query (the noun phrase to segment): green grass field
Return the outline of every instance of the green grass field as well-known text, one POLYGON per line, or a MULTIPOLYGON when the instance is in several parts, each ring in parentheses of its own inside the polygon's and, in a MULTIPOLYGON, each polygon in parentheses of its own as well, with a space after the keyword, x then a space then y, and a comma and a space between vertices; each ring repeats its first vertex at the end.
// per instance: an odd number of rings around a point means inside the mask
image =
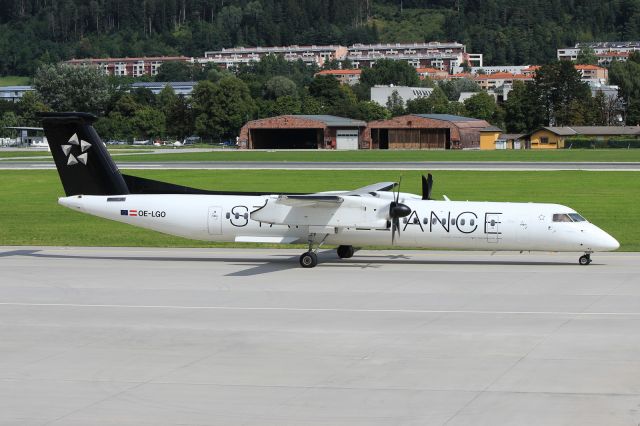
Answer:
MULTIPOLYGON (((538 151, 529 150, 515 151, 385 151, 378 150, 344 151, 315 150, 311 151, 263 151, 241 150, 226 150, 203 152, 191 152, 189 148, 182 148, 155 155, 145 154, 145 148, 136 147, 135 151, 142 155, 128 155, 118 161, 152 162, 159 161, 222 161, 226 162, 241 161, 309 162, 368 162, 441 161, 508 161, 531 162, 640 162, 640 149, 627 149, 590 150, 586 149, 538 151)), ((119 146, 109 150, 114 153, 134 153, 119 146)), ((0 152, 0 158, 19 156, 13 151, 0 152)), ((46 152, 31 152, 29 155, 39 156, 46 155, 46 152)))
POLYGON ((3 76, 5 77, 0 77, 0 87, 8 86, 12 86, 29 85, 30 83, 30 79, 29 77, 17 76, 3 76))
MULTIPOLYGON (((622 251, 640 251, 640 177, 637 172, 592 172, 588 171, 538 172, 498 172, 442 171, 435 174, 434 197, 441 198, 444 193, 453 200, 554 202, 570 206, 610 233, 620 241, 622 251)), ((181 239, 78 213, 57 205, 57 198, 64 195, 56 171, 0 171, 0 245, 124 246, 185 247, 211 247, 224 245, 181 239)), ((416 172, 374 171, 297 171, 281 170, 237 171, 231 170, 209 171, 198 170, 136 171, 130 173, 144 177, 207 189, 283 192, 309 192, 340 189, 351 189, 380 181, 392 181, 403 175, 403 191, 420 193, 420 174, 416 172)))

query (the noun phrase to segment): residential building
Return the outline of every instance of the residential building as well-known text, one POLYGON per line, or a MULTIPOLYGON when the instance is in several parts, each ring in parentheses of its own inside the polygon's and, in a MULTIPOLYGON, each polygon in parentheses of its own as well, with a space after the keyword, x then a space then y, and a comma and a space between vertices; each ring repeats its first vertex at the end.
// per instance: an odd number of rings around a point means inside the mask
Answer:
POLYGON ((417 68, 416 70, 421 80, 423 80, 428 77, 432 80, 446 80, 449 76, 449 72, 434 68, 427 67, 425 68, 417 68))
POLYGON ((0 100, 15 102, 19 101, 26 92, 32 91, 36 90, 31 86, 5 86, 0 88, 0 100))
POLYGON ((392 86, 376 85, 370 89, 371 100, 386 108, 388 99, 392 96, 393 92, 397 92, 400 97, 405 104, 407 101, 430 96, 434 89, 432 88, 400 86, 392 86))
POLYGON ((510 91, 513 86, 514 81, 532 81, 534 76, 522 74, 514 74, 503 72, 498 73, 490 74, 478 74, 473 76, 473 80, 484 90, 488 91, 492 91, 499 87, 508 86, 510 91))
POLYGON ((640 41, 629 41, 627 42, 596 42, 578 43, 573 47, 557 49, 557 58, 560 60, 569 60, 576 61, 580 52, 584 48, 592 48, 598 60, 598 64, 602 66, 608 66, 613 61, 617 60, 622 61, 626 61, 631 52, 640 51, 640 41))
POLYGON ((355 44, 349 47, 347 59, 351 61, 354 68, 372 67, 378 59, 384 59, 404 60, 416 68, 433 68, 443 71, 450 72, 456 67, 462 66, 465 62, 473 66, 483 66, 483 55, 466 53, 466 45, 455 42, 429 42, 426 43, 355 44))
POLYGON ((294 45, 290 46, 254 47, 245 47, 225 48, 215 51, 206 51, 203 58, 197 60, 201 63, 213 63, 222 68, 230 69, 253 61, 257 62, 263 57, 269 55, 282 55, 286 60, 293 61, 301 60, 309 65, 314 64, 321 67, 327 62, 333 60, 343 60, 347 54, 347 48, 339 45, 312 46, 303 46, 294 45))
POLYGON ((65 61, 66 64, 84 67, 97 67, 107 75, 140 77, 145 75, 156 76, 159 68, 164 62, 182 62, 193 63, 193 58, 182 56, 176 56, 174 57, 166 56, 160 57, 121 58, 98 58, 74 59, 65 61))
POLYGON ((167 85, 173 88, 175 95, 190 96, 192 92, 194 87, 198 83, 193 81, 189 81, 185 82, 138 82, 130 84, 130 89, 134 90, 138 88, 145 88, 150 90, 156 95, 160 93, 167 85))
POLYGON ((608 81, 608 70, 605 68, 593 65, 582 65, 578 64, 574 66, 581 75, 582 81, 589 82, 604 84, 608 81))
POLYGON ((363 70, 357 69, 342 69, 338 70, 324 70, 317 73, 316 75, 330 75, 335 77, 342 84, 354 85, 360 81, 360 76, 363 70))

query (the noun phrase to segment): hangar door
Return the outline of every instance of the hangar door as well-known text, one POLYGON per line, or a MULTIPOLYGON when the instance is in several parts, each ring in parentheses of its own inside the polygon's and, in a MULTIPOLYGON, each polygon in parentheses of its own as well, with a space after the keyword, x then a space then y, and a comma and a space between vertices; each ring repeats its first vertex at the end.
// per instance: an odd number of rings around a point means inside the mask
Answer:
POLYGON ((323 129, 295 129, 250 129, 251 145, 253 149, 317 149, 320 145, 323 138, 323 129))
POLYGON ((359 133, 358 129, 350 129, 346 130, 336 130, 336 149, 341 150, 357 150, 358 148, 359 133))

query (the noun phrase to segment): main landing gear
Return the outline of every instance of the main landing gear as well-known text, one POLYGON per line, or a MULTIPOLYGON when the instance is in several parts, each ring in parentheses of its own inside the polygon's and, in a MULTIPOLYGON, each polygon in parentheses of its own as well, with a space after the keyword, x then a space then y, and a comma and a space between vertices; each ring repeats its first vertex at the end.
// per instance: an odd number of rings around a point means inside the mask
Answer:
POLYGON ((300 256, 299 261, 300 265, 304 268, 311 268, 315 267, 318 263, 317 252, 319 248, 323 245, 328 235, 327 233, 322 240, 314 250, 313 246, 316 234, 310 234, 308 238, 308 243, 309 247, 308 251, 304 253, 300 256))
POLYGON ((589 265, 592 261, 590 255, 590 253, 585 253, 584 255, 579 258, 579 264, 584 266, 589 265))
POLYGON ((337 249, 337 255, 341 258, 350 258, 354 255, 355 251, 352 245, 339 245, 337 249))

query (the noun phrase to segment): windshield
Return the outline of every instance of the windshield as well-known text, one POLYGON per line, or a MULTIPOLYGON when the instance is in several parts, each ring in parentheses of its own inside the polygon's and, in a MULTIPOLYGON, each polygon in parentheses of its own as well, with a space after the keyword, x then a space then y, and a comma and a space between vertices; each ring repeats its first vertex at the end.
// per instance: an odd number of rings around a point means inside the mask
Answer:
POLYGON ((576 213, 558 213, 553 215, 553 222, 582 222, 587 220, 582 217, 582 216, 576 213))
POLYGON ((582 222, 587 220, 580 215, 581 214, 574 213, 570 213, 569 215, 573 220, 575 222, 582 222))

